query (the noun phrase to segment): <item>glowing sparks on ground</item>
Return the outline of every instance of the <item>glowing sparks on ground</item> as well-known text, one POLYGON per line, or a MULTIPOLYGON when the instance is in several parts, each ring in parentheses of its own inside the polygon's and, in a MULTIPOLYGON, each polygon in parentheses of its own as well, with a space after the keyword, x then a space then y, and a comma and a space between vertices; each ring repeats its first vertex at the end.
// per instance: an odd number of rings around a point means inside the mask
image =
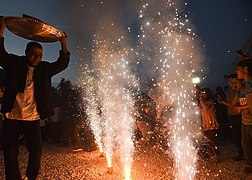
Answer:
POLYGON ((103 146, 102 139, 103 123, 101 115, 100 117, 100 112, 98 103, 99 101, 96 90, 94 82, 95 81, 94 78, 88 75, 85 80, 86 80, 85 94, 84 96, 86 100, 86 111, 87 115, 89 118, 89 124, 92 130, 95 137, 95 140, 99 148, 101 154, 103 154, 104 149, 103 146))
POLYGON ((127 179, 129 179, 129 174, 133 160, 132 156, 134 151, 133 136, 133 128, 135 120, 134 117, 134 101, 132 96, 134 95, 133 90, 137 88, 138 83, 131 71, 129 67, 128 55, 128 51, 124 46, 124 37, 121 36, 114 41, 111 39, 108 40, 98 34, 94 38, 93 63, 91 68, 90 66, 92 76, 88 75, 85 75, 92 87, 87 88, 88 93, 86 97, 87 101, 87 109, 91 127, 95 136, 96 141, 102 151, 104 151, 107 161, 108 173, 112 173, 113 153, 118 153, 120 157, 122 165, 127 173, 127 179))
MULTIPOLYGON (((107 172, 108 174, 112 174, 113 172, 113 166, 112 165, 108 165, 107 168, 107 172)), ((109 162, 108 164, 110 164, 109 162)))
MULTIPOLYGON (((108 171, 112 173, 111 169, 114 164, 113 159, 115 153, 119 154, 122 165, 124 169, 124 179, 131 179, 131 168, 133 160, 134 144, 133 134, 135 121, 134 112, 134 98, 136 90, 138 90, 138 80, 132 72, 130 68, 131 64, 130 57, 131 53, 135 53, 137 59, 134 66, 139 68, 139 79, 146 84, 148 78, 152 80, 154 85, 154 89, 158 88, 161 94, 157 101, 157 115, 159 122, 163 123, 168 125, 169 131, 164 135, 169 137, 167 141, 174 158, 174 176, 178 179, 193 179, 196 173, 197 150, 195 143, 200 134, 199 118, 196 112, 196 104, 194 101, 195 90, 191 79, 200 71, 200 62, 201 56, 199 44, 196 40, 196 36, 188 18, 188 14, 183 11, 185 7, 172 0, 167 1, 161 0, 157 2, 152 0, 140 0, 143 4, 139 12, 139 18, 141 22, 140 33, 137 37, 139 42, 137 47, 134 51, 127 42, 127 36, 119 31, 122 29, 114 22, 110 22, 102 27, 94 36, 92 54, 92 63, 84 74, 85 78, 84 82, 88 84, 86 97, 87 103, 87 112, 92 130, 101 153, 105 154, 107 161, 107 165, 108 171), (165 114, 162 114, 162 110, 166 109, 165 114), (103 31, 109 33, 104 35, 103 31)), ((129 27, 124 31, 131 32, 131 28, 129 27)))
POLYGON ((124 177, 125 175, 124 179, 127 180, 131 180, 131 168, 129 167, 125 167, 124 172, 124 177))

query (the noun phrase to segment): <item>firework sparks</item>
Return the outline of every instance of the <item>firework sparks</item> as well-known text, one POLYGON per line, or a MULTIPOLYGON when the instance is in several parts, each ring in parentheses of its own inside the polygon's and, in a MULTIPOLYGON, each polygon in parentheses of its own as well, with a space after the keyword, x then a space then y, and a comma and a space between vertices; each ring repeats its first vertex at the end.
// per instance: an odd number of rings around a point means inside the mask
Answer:
MULTIPOLYGON (((142 21, 141 32, 143 33, 139 37, 139 52, 147 49, 148 51, 142 51, 143 57, 150 61, 152 61, 155 66, 154 72, 156 73, 156 78, 159 81, 158 85, 162 92, 158 101, 158 109, 162 109, 169 105, 173 110, 173 117, 169 118, 171 127, 169 144, 172 151, 175 163, 175 175, 177 179, 193 179, 196 173, 195 163, 197 160, 197 151, 195 147, 194 141, 200 134, 199 118, 196 117, 195 108, 195 103, 193 104, 192 88, 194 89, 192 82, 193 72, 195 72, 195 64, 200 62, 196 55, 198 52, 198 45, 195 40, 195 36, 187 18, 188 16, 182 10, 177 2, 173 1, 161 1, 158 3, 142 1, 144 3, 139 16, 142 21), (147 37, 152 37, 151 39, 147 37)), ((163 120, 168 120, 164 116, 163 120)))
POLYGON ((98 102, 99 104, 99 96, 96 95, 96 87, 94 83, 95 81, 93 77, 89 76, 87 76, 86 91, 86 95, 83 97, 85 97, 87 102, 86 107, 87 117, 88 115, 89 119, 90 126, 94 134, 95 138, 95 140, 98 146, 100 151, 100 155, 103 156, 103 145, 102 140, 103 126, 104 122, 102 121, 102 117, 100 116, 100 112, 98 102))
MULTIPOLYGON (((133 133, 135 120, 134 115, 134 97, 133 89, 138 89, 138 83, 130 68, 130 55, 133 51, 138 59, 134 66, 139 67, 144 73, 140 75, 139 79, 146 83, 146 77, 154 81, 159 81, 156 84, 160 91, 161 95, 157 100, 157 111, 161 111, 157 118, 170 125, 168 144, 173 155, 175 165, 174 174, 177 179, 193 179, 196 173, 195 163, 197 160, 197 150, 194 143, 196 139, 200 136, 200 130, 198 114, 196 112, 196 103, 194 103, 194 87, 192 81, 194 74, 200 71, 200 63, 201 56, 199 44, 188 19, 188 14, 184 13, 177 2, 161 0, 157 3, 151 0, 142 0, 143 5, 139 11, 139 18, 141 22, 138 47, 134 51, 129 46, 127 42, 127 36, 123 35, 115 22, 110 22, 100 28, 107 33, 95 33, 94 40, 92 64, 89 68, 92 75, 88 76, 88 81, 91 85, 88 90, 87 97, 88 106, 87 109, 91 127, 95 135, 95 138, 101 152, 105 153, 108 168, 113 168, 113 155, 117 150, 124 168, 125 179, 130 179, 132 160, 132 155, 134 150, 133 139, 133 133), (170 115, 166 116, 161 116, 162 110, 168 107, 170 115)), ((126 31, 131 32, 131 28, 129 26, 126 31)))
POLYGON ((125 171, 125 178, 129 179, 131 166, 133 159, 132 157, 134 149, 133 139, 134 121, 135 123, 134 114, 134 110, 133 89, 138 88, 138 83, 135 77, 131 72, 128 59, 129 51, 121 45, 124 41, 124 36, 121 36, 114 41, 111 39, 106 39, 99 34, 96 33, 94 41, 93 67, 92 69, 93 77, 87 76, 91 85, 88 90, 87 97, 87 109, 91 127, 95 135, 96 142, 104 152, 107 160, 108 171, 112 173, 111 169, 113 166, 113 156, 115 149, 118 150, 119 155, 125 171), (100 114, 98 111, 100 108, 100 114))

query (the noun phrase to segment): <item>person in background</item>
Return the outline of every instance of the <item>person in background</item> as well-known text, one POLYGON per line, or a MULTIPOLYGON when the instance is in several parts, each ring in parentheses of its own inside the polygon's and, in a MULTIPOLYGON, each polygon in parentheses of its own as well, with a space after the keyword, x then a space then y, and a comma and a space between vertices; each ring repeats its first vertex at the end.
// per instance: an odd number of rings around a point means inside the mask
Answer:
MULTIPOLYGON (((231 137, 230 132, 230 125, 228 117, 227 108, 226 106, 221 103, 220 103, 214 99, 215 111, 218 120, 219 128, 219 138, 222 140, 226 140, 224 141, 230 140, 229 138, 231 137)), ((222 88, 221 87, 217 87, 216 90, 216 95, 215 93, 214 97, 220 97, 224 100, 226 100, 226 95, 222 88)))
POLYGON ((148 90, 148 96, 152 99, 154 100, 156 107, 156 119, 157 121, 161 121, 162 116, 165 110, 166 112, 167 110, 167 108, 172 107, 172 101, 169 96, 167 96, 166 87, 167 82, 165 80, 161 80, 158 82, 153 82, 150 86, 148 90))
POLYGON ((218 162, 219 160, 218 156, 219 152, 217 147, 216 144, 216 137, 218 130, 219 126, 215 112, 215 108, 214 103, 212 92, 209 88, 202 88, 200 91, 199 103, 201 108, 202 122, 202 129, 204 133, 205 136, 210 140, 211 140, 211 143, 214 147, 211 148, 214 150, 214 157, 211 157, 215 160, 214 161, 218 162))
MULTIPOLYGON (((67 111, 72 112, 71 114, 68 113, 67 117, 72 121, 72 125, 70 128, 70 138, 73 146, 74 146, 71 151, 74 152, 76 152, 84 150, 84 146, 82 142, 83 142, 82 135, 82 129, 85 118, 86 120, 85 114, 82 110, 82 105, 84 106, 83 102, 82 104, 81 92, 79 88, 75 87, 75 89, 73 86, 68 102, 67 111)), ((85 143, 86 145, 89 143, 85 143)))
POLYGON ((227 93, 227 100, 222 99, 221 95, 215 98, 221 103, 227 106, 228 106, 229 118, 229 119, 231 123, 231 131, 233 140, 238 150, 238 155, 234 157, 233 158, 234 161, 240 161, 244 159, 244 155, 243 150, 241 144, 241 128, 242 122, 241 118, 242 118, 241 112, 239 112, 235 111, 235 107, 238 105, 244 105, 244 101, 243 99, 245 95, 244 94, 245 86, 244 80, 242 80, 238 79, 237 74, 233 74, 229 75, 229 85, 235 94, 235 95, 227 93))
POLYGON ((153 82, 150 86, 148 92, 148 96, 152 99, 153 99, 156 105, 156 116, 157 120, 159 120, 161 116, 164 104, 164 95, 163 91, 161 87, 161 83, 159 82, 153 82))
POLYGON ((242 140, 241 140, 244 153, 244 159, 246 163, 246 165, 244 171, 245 174, 249 174, 252 173, 252 122, 252 59, 247 59, 238 62, 237 65, 236 73, 237 73, 239 79, 243 79, 244 80, 246 84, 245 85, 244 98, 240 98, 240 102, 241 106, 236 107, 235 110, 239 112, 242 112, 242 129, 241 127, 242 140))
POLYGON ((5 90, 1 110, 5 115, 3 126, 3 150, 5 169, 6 180, 20 180, 22 177, 19 169, 18 154, 19 141, 18 141, 20 133, 24 133, 26 140, 26 145, 28 152, 28 165, 26 169, 26 175, 25 179, 31 180, 35 180, 39 174, 42 149, 41 142, 41 138, 40 119, 48 118, 54 114, 53 107, 53 101, 51 89, 51 78, 67 68, 70 60, 70 54, 67 48, 67 36, 64 34, 60 40, 61 46, 61 50, 59 54, 59 58, 53 63, 42 61, 43 52, 43 48, 40 43, 34 41, 27 43, 24 56, 20 56, 13 54, 9 54, 5 49, 3 36, 6 25, 4 17, 0 17, 0 65, 5 71, 5 90))
POLYGON ((74 152, 78 152, 83 150, 89 152, 97 150, 97 144, 96 146, 94 135, 91 129, 89 124, 88 119, 86 112, 86 102, 83 100, 82 95, 85 94, 83 89, 79 87, 74 87, 72 90, 72 94, 70 98, 71 104, 72 105, 68 108, 70 109, 72 108, 71 112, 74 112, 72 117, 73 121, 73 127, 71 128, 72 140, 74 147, 71 151, 74 152))
POLYGON ((48 137, 48 142, 50 143, 57 144, 57 146, 60 142, 60 129, 59 122, 61 121, 62 117, 62 111, 61 107, 60 107, 58 102, 54 100, 54 115, 48 118, 48 122, 47 120, 46 122, 48 137))
POLYGON ((148 95, 143 93, 138 103, 137 107, 138 118, 137 116, 136 124, 141 133, 141 138, 138 142, 138 143, 140 146, 144 146, 151 142, 151 141, 153 137, 153 132, 156 126, 156 108, 155 101, 148 96, 148 95))

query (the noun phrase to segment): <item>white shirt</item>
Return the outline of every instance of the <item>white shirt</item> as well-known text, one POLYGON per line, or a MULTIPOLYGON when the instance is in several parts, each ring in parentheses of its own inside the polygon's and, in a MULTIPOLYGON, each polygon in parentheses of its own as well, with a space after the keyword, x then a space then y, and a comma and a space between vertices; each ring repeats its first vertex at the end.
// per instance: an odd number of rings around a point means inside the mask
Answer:
POLYGON ((29 121, 41 119, 37 111, 37 108, 36 103, 34 97, 34 84, 33 75, 34 67, 28 66, 28 70, 26 82, 25 86, 24 93, 18 93, 14 102, 13 108, 12 109, 10 113, 6 113, 6 117, 9 119, 25 120, 29 121))

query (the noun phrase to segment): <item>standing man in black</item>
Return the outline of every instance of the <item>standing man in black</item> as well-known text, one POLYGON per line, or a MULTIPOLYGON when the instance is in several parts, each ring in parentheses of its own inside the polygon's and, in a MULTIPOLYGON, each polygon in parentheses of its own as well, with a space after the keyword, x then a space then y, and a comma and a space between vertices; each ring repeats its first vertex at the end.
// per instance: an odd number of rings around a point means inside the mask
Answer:
POLYGON ((20 56, 8 53, 5 49, 3 36, 6 25, 4 17, 0 17, 0 65, 5 71, 5 79, 4 81, 5 91, 2 104, 1 111, 5 116, 3 127, 3 149, 6 179, 9 180, 20 180, 21 176, 19 168, 18 157, 18 140, 20 132, 24 133, 26 138, 26 144, 29 154, 28 165, 26 171, 26 179, 31 180, 35 180, 39 174, 42 149, 41 143, 40 120, 51 116, 54 114, 51 88, 51 78, 56 74, 66 69, 69 63, 70 54, 67 48, 67 38, 65 34, 63 36, 60 40, 61 48, 58 60, 52 63, 42 61, 43 47, 37 42, 29 42, 26 47, 24 56, 20 56))

